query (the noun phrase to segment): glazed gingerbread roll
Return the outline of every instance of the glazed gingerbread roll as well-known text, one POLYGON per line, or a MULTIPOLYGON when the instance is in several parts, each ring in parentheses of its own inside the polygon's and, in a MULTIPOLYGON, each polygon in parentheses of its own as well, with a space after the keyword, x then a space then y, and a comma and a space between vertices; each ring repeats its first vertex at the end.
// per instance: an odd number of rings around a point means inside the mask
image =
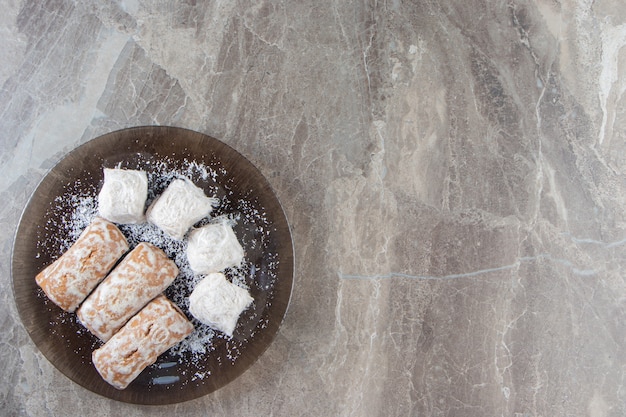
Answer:
POLYGON ((121 390, 125 388, 147 367, 155 362, 160 355, 187 337, 193 330, 193 325, 179 309, 163 295, 159 295, 126 323, 115 335, 102 346, 93 352, 92 359, 97 370, 104 380, 116 388, 121 390))
POLYGON ((165 290, 174 280, 178 274, 178 269, 176 265, 162 250, 147 242, 142 242, 137 245, 113 270, 84 302, 78 310, 77 315, 81 323, 95 335, 103 341, 107 341, 129 319, 151 300, 165 290))
POLYGON ((101 282, 116 263, 129 248, 126 238, 114 224, 97 216, 67 251, 35 277, 36 281, 50 300, 66 311, 73 312, 97 285, 101 282))

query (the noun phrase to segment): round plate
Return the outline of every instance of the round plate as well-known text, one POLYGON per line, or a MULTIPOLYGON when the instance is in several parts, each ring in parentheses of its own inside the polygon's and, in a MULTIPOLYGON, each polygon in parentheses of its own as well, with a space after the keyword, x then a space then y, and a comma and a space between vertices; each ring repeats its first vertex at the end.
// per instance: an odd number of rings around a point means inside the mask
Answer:
MULTIPOLYGON (((294 266, 292 241, 288 223, 278 200, 267 181, 256 167, 235 150, 214 138, 186 129, 154 126, 126 129, 101 136, 73 150, 46 175, 33 194, 22 215, 13 246, 12 263, 13 292, 18 310, 24 325, 36 345, 49 361, 66 376, 91 391, 119 401, 142 404, 169 404, 190 400, 217 390, 244 373, 267 348, 275 336, 286 312, 291 294, 294 266), (103 180, 103 167, 147 170, 154 194, 158 194, 166 187, 168 178, 162 178, 162 173, 187 176, 209 196, 216 195, 221 203, 211 215, 234 219, 234 229, 245 251, 245 262, 233 278, 248 288, 255 301, 240 317, 232 338, 205 330, 194 343, 204 342, 200 349, 172 349, 161 356, 124 390, 117 390, 103 380, 92 364, 91 352, 102 344, 78 323, 74 313, 66 313, 49 301, 35 282, 35 275, 60 256, 76 236, 76 219, 89 217, 103 180)), ((187 275, 181 274, 166 292, 193 321, 184 302, 192 286, 187 275)))

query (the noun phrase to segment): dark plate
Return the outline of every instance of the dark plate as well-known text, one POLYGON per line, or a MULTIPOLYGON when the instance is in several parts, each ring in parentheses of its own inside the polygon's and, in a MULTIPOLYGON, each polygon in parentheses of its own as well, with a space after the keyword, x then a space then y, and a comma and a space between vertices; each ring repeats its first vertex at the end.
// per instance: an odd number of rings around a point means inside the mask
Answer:
MULTIPOLYGON (((291 295, 294 267, 292 242, 288 223, 278 200, 267 181, 256 167, 235 150, 216 139, 190 130, 168 127, 138 127, 114 132, 96 138, 70 152, 43 179, 33 194, 22 215, 15 239, 12 257, 12 278, 15 301, 23 323, 35 344, 51 363, 73 381, 94 392, 119 401, 142 404, 170 404, 194 399, 219 389, 245 372, 261 355, 273 340, 285 315, 291 295), (222 202, 213 214, 236 218, 235 232, 246 252, 245 266, 235 273, 228 272, 229 277, 247 286, 255 301, 242 315, 232 339, 216 332, 204 352, 193 349, 166 352, 123 391, 116 390, 100 378, 91 361, 91 353, 101 343, 77 322, 74 314, 64 312, 48 300, 35 283, 35 275, 63 253, 76 231, 77 218, 88 218, 103 179, 102 167, 116 167, 144 169, 152 174, 152 188, 157 195, 167 184, 168 178, 160 178, 163 172, 183 173, 204 189, 207 195, 217 195, 222 202)), ((192 286, 187 275, 181 274, 166 294, 178 303, 191 320, 185 301, 192 286)))

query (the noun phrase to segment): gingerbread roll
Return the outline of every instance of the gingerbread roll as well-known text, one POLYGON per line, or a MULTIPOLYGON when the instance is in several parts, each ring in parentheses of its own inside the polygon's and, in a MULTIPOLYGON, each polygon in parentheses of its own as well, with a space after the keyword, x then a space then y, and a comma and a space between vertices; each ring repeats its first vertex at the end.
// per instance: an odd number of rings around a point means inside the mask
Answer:
POLYGON ((92 359, 97 370, 104 380, 118 389, 124 389, 148 366, 154 363, 160 355, 187 337, 193 330, 193 325, 178 308, 163 295, 159 295, 126 323, 111 339, 98 349, 93 352, 92 359))
POLYGON ((80 322, 95 335, 105 342, 129 319, 151 300, 162 292, 171 284, 178 274, 178 269, 176 265, 162 250, 147 242, 142 242, 137 245, 102 282, 84 302, 77 312, 80 322))
POLYGON ((35 276, 36 281, 50 300, 66 311, 73 312, 89 294, 105 277, 119 259, 129 248, 126 238, 114 224, 97 216, 81 234, 74 244, 60 257, 35 276))

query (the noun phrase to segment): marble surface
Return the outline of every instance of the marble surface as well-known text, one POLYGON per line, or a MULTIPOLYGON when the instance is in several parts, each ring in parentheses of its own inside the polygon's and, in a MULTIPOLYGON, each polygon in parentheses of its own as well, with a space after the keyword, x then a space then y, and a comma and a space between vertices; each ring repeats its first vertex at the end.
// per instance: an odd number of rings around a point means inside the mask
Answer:
POLYGON ((12 416, 207 415, 226 416, 626 416, 626 11, 621 0, 379 1, 165 1, 5 0, 0 18, 0 199, 1 249, 0 270, 0 414, 12 416), (10 266, 13 235, 26 202, 45 173, 72 148, 106 132, 134 125, 182 126, 220 138, 255 163, 271 183, 284 206, 294 237, 296 268, 292 300, 283 325, 274 343, 251 369, 223 389, 200 399, 164 407, 136 406, 103 399, 68 380, 39 353, 20 322, 11 289, 10 266))

